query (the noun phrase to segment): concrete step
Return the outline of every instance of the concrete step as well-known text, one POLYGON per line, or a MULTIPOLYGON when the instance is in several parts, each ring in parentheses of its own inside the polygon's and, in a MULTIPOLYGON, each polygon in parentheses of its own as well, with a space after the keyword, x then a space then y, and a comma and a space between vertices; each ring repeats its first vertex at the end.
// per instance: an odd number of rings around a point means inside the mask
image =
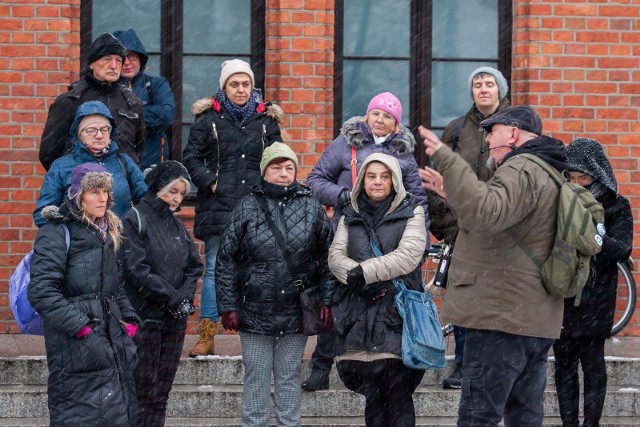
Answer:
MULTIPOLYGON (((224 356, 206 356, 208 357, 182 358, 173 384, 193 385, 228 384, 239 385, 243 384, 244 369, 241 358, 237 356, 230 357, 224 356)), ((0 385, 46 385, 48 374, 45 355, 14 358, 0 358, 0 385)), ((632 387, 640 386, 640 359, 613 357, 606 357, 608 380, 609 386, 632 387)), ((447 377, 454 368, 453 360, 448 360, 446 369, 439 371, 427 371, 420 386, 429 386, 441 384, 443 379, 447 377)), ((550 357, 547 367, 547 382, 550 386, 554 384, 553 369, 553 357, 550 357)), ((333 387, 342 385, 336 370, 332 369, 330 377, 330 383, 333 387)), ((310 361, 304 360, 302 364, 302 379, 307 378, 310 371, 310 361)))
MULTIPOLYGON (((242 397, 242 385, 175 385, 171 393, 167 413, 167 417, 182 418, 225 418, 237 416, 241 413, 242 397)), ((304 417, 351 417, 355 414, 363 414, 364 398, 341 387, 332 387, 331 389, 311 393, 307 392, 303 393, 302 412, 304 417)), ((46 385, 14 386, 0 386, 0 418, 18 418, 26 415, 39 418, 48 416, 46 397, 46 385)), ((444 390, 439 386, 421 386, 414 395, 414 400, 417 416, 456 417, 460 391, 444 390)), ((640 421, 640 389, 609 387, 605 403, 604 417, 635 417, 636 421, 640 421)), ((555 390, 549 387, 545 393, 545 415, 557 416, 558 408, 555 390)))

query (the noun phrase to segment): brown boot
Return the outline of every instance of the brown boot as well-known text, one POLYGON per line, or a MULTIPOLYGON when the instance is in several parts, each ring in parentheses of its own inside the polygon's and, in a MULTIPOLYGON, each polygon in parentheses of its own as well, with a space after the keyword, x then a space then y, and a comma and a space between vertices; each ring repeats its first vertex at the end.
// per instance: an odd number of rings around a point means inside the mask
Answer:
POLYGON ((189 353, 190 357, 213 355, 215 349, 214 340, 214 336, 218 333, 219 325, 208 318, 204 318, 199 325, 199 340, 189 353))

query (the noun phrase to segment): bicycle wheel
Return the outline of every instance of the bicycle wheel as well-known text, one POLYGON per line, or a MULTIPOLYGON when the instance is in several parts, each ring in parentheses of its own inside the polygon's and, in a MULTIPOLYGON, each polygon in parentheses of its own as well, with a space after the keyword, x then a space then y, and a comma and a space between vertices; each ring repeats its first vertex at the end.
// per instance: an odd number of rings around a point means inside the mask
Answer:
POLYGON ((630 321, 634 313, 636 304, 637 292, 635 282, 631 271, 633 267, 633 260, 630 259, 622 263, 618 263, 618 290, 614 320, 611 336, 613 336, 620 332, 630 321))

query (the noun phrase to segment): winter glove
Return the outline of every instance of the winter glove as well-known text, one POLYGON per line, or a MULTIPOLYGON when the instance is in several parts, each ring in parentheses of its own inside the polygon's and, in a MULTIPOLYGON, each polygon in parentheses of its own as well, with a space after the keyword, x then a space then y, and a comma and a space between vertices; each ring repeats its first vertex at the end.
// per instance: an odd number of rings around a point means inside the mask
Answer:
POLYGON ((93 330, 87 325, 85 325, 73 336, 78 339, 84 338, 93 332, 93 330))
POLYGON ((185 298, 176 305, 172 307, 167 307, 167 309, 170 313, 175 319, 182 319, 195 312, 195 308, 189 299, 185 298))
POLYGON ((130 323, 129 323, 125 325, 125 331, 126 333, 129 337, 134 338, 136 335, 138 330, 138 326, 134 324, 130 323))
POLYGON ((320 319, 322 322, 322 328, 325 330, 330 330, 333 325, 332 313, 330 307, 328 306, 322 306, 320 310, 320 319))
POLYGON ((349 189, 345 188, 340 193, 338 197, 338 202, 337 207, 341 208, 342 209, 351 203, 351 192, 349 189))
POLYGON ((359 265, 352 269, 347 272, 347 286, 351 288, 356 292, 361 292, 362 288, 366 287, 366 284, 362 267, 359 265))
POLYGON ((362 293, 366 298, 376 299, 386 294, 386 286, 385 282, 378 282, 363 286, 362 293))
POLYGON ((226 312, 221 315, 221 321, 224 329, 234 331, 238 331, 239 317, 237 311, 232 311, 230 312, 226 312))

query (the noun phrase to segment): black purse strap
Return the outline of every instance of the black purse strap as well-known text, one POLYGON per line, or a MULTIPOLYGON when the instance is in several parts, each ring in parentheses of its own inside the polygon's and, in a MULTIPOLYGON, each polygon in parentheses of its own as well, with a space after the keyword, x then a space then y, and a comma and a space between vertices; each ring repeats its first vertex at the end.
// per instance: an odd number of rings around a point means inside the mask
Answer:
MULTIPOLYGON (((259 195, 255 195, 258 202, 264 212, 269 227, 276 240, 277 244, 281 251, 288 268, 293 277, 297 277, 296 270, 293 266, 289 250, 282 234, 275 224, 267 206, 267 202, 265 198, 259 195)), ((299 287, 301 291, 305 289, 302 280, 297 279, 294 282, 294 286, 299 287)))

